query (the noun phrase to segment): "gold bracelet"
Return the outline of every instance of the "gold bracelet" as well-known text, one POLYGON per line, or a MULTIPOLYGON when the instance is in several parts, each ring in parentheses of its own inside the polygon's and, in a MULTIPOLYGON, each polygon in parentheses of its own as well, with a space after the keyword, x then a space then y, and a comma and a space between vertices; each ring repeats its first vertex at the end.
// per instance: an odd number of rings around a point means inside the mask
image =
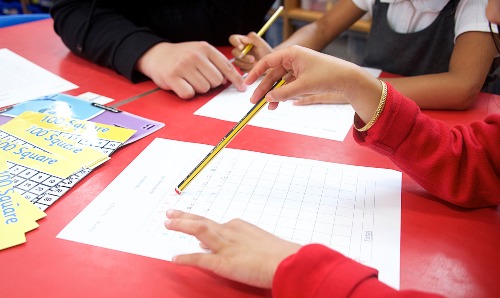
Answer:
POLYGON ((366 131, 372 127, 378 119, 384 108, 387 96, 387 87, 386 83, 381 80, 378 80, 381 82, 382 86, 382 91, 379 103, 377 108, 373 116, 367 124, 361 128, 357 128, 354 124, 354 128, 358 131, 362 132, 366 131))

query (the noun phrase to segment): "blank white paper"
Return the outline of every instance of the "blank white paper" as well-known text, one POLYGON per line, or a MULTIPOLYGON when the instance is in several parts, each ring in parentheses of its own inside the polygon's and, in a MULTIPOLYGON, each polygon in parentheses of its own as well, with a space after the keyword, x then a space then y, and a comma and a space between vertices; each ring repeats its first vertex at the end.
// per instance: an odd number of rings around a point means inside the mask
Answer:
POLYGON ((19 55, 5 48, 0 50, 0 107, 7 106, 33 99, 42 96, 52 94, 59 93, 77 88, 78 86, 58 76, 39 66, 19 55))
MULTIPOLYGON (((259 111, 249 123, 250 125, 316 137, 339 141, 343 141, 352 126, 354 114, 353 108, 348 104, 322 104, 302 106, 297 106, 293 105, 293 100, 281 102, 276 110, 268 110, 267 105, 259 111)), ((257 82, 247 87, 246 92, 240 92, 232 85, 213 98, 194 113, 196 115, 208 117, 234 122, 239 122, 254 105, 248 101, 261 80, 257 82)))

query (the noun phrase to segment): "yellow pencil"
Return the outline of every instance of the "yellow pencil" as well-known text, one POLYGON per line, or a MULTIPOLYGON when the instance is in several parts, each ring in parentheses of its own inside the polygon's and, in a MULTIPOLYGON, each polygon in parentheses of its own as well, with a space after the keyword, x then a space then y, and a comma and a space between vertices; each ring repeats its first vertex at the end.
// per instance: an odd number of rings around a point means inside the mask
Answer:
MULTIPOLYGON (((283 6, 280 6, 275 12, 264 25, 258 32, 257 35, 262 36, 279 16, 283 10, 283 6)), ((243 58, 246 54, 247 55, 253 46, 253 44, 247 44, 246 46, 241 53, 238 58, 239 59, 243 58)))
MULTIPOLYGON (((175 189, 175 190, 179 195, 187 186, 207 165, 222 149, 226 147, 229 143, 242 129, 267 103, 265 94, 252 108, 228 133, 208 154, 187 176, 175 189)), ((268 92, 283 85, 285 83, 285 79, 282 78, 274 84, 272 88, 268 92)))

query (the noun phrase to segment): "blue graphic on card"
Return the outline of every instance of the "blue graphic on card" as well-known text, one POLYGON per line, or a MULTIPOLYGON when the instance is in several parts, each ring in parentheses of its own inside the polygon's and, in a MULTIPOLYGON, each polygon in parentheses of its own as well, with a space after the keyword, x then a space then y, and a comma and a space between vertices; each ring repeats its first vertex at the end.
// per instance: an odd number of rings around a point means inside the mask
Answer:
POLYGON ((11 117, 15 117, 26 111, 32 111, 60 116, 73 118, 81 120, 89 120, 104 112, 104 110, 98 107, 93 106, 88 102, 69 95, 61 94, 52 94, 54 95, 45 96, 17 104, 9 108, 2 112, 2 115, 11 117))

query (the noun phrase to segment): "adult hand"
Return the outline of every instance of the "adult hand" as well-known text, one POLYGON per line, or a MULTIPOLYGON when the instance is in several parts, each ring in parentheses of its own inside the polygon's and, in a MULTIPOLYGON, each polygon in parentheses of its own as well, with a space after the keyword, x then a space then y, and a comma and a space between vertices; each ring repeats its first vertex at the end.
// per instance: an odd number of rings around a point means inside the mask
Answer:
POLYGON ((229 79, 239 91, 244 91, 246 87, 243 83, 243 79, 241 75, 223 54, 211 45, 203 41, 196 42, 172 43, 159 43, 150 49, 138 60, 136 68, 155 82, 157 86, 165 90, 171 90, 177 94, 180 98, 187 99, 192 97, 197 93, 206 93, 211 89, 226 83, 229 79))
POLYGON ((239 219, 235 219, 223 224, 219 224, 206 218, 176 210, 168 210, 167 215, 168 220, 164 223, 167 229, 181 232, 195 236, 200 242, 201 247, 210 251, 210 253, 199 253, 180 255, 173 258, 175 264, 196 266, 213 272, 223 277, 254 286, 265 288, 271 288, 273 279, 278 266, 283 259, 299 250, 300 245, 283 240, 251 224, 239 219))
POLYGON ((254 32, 250 32, 247 36, 234 34, 230 36, 229 41, 233 47, 232 54, 235 58, 235 66, 239 67, 243 72, 247 72, 251 70, 256 62, 266 55, 273 52, 273 50, 269 44, 261 37, 254 32), (249 53, 243 57, 239 58, 243 50, 248 44, 252 44, 253 46, 249 53))

